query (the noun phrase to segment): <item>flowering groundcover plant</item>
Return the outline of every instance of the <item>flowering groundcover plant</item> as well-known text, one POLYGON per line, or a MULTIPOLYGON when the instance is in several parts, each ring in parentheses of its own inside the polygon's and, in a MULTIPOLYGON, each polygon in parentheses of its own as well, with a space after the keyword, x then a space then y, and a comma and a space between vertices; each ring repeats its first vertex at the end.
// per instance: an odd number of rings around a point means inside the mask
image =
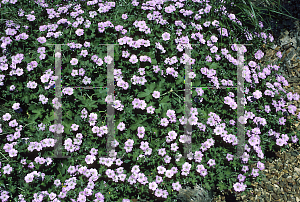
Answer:
POLYGON ((227 12, 223 2, 217 6, 201 0, 185 1, 172 1, 122 2, 82 1, 70 3, 57 1, 46 3, 42 1, 25 2, 14 0, 1 0, 1 19, 5 19, 2 24, 1 42, 2 54, 0 58, 1 102, 1 159, 1 201, 127 201, 139 197, 152 201, 162 200, 174 201, 180 188, 201 183, 206 189, 232 189, 236 192, 247 192, 252 180, 260 181, 260 171, 264 169, 264 150, 284 149, 288 142, 298 143, 299 133, 294 133, 292 123, 300 118, 295 106, 286 102, 300 99, 299 95, 285 92, 281 85, 287 86, 288 82, 281 74, 280 66, 269 64, 263 68, 259 61, 265 54, 258 48, 263 44, 272 45, 273 37, 262 29, 252 35, 246 29, 238 39, 234 29, 228 29, 229 25, 242 25, 235 15, 227 12), (255 44, 243 48, 245 56, 243 75, 245 81, 244 117, 237 119, 236 90, 206 88, 225 86, 232 87, 237 85, 236 76, 238 61, 236 57, 237 48, 235 44, 255 44), (116 158, 110 158, 106 149, 108 129, 106 122, 106 105, 112 105, 115 110, 115 134, 113 144, 116 158), (75 86, 107 86, 107 65, 114 61, 115 97, 107 96, 105 88, 83 89, 75 86), (192 89, 193 103, 189 120, 184 116, 185 76, 189 76, 196 87, 192 89), (233 158, 238 142, 236 127, 237 120, 245 124, 245 152, 241 159, 233 158), (192 151, 185 160, 182 155, 185 141, 184 128, 188 121, 192 128, 192 151), (56 76, 54 68, 61 68, 62 91, 61 96, 62 104, 54 95, 56 76), (52 158, 57 141, 54 132, 62 134, 62 155, 71 158, 52 158), (62 124, 54 124, 54 109, 62 108, 62 124), (119 44, 114 47, 114 59, 106 54, 107 47, 99 44, 119 44), (184 44, 201 44, 196 46, 190 45, 191 57, 184 52, 184 44), (60 53, 54 54, 55 46, 46 44, 62 44, 60 53), (190 75, 185 75, 185 66, 188 62, 192 68, 190 75), (55 58, 61 58, 61 67, 55 67, 55 58))

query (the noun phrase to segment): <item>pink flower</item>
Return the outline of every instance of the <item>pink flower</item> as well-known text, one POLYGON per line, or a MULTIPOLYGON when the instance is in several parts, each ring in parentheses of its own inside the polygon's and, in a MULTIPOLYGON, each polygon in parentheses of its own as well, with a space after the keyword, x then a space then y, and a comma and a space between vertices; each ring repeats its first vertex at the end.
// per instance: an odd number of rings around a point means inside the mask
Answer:
POLYGON ((88 164, 92 164, 96 159, 97 158, 93 155, 87 155, 85 159, 85 162, 88 164))
POLYGON ((137 173, 135 174, 139 173, 140 170, 138 165, 136 165, 132 167, 131 172, 133 173, 137 173))
POLYGON ((230 14, 228 16, 230 19, 231 20, 237 19, 236 18, 234 14, 230 14))
POLYGON ((281 138, 279 138, 276 140, 276 144, 279 146, 283 146, 284 142, 281 138))
POLYGON ((122 19, 126 20, 128 18, 127 14, 122 14, 122 19))
POLYGON ((30 21, 34 21, 36 19, 34 15, 28 14, 30 15, 25 15, 27 16, 27 20, 30 21))
POLYGON ((206 56, 206 60, 207 62, 211 62, 212 60, 211 56, 207 55, 209 56, 206 56))
POLYGON ((73 93, 73 88, 69 87, 65 88, 64 88, 62 92, 62 93, 70 95, 74 94, 73 93))
POLYGON ((14 103, 12 107, 15 111, 16 110, 20 108, 20 103, 14 103))
POLYGON ((154 192, 156 190, 158 186, 156 182, 153 182, 149 183, 149 189, 153 190, 154 192))
POLYGON ((169 122, 167 119, 168 118, 162 118, 161 120, 161 124, 159 125, 164 126, 166 126, 164 127, 168 126, 169 122))
POLYGON ((166 41, 170 39, 170 34, 166 32, 162 34, 163 40, 166 41))
POLYGON ((254 169, 253 167, 252 172, 253 177, 257 177, 259 175, 258 171, 260 170, 258 169, 254 169))
POLYGON ((166 170, 163 166, 158 166, 157 169, 159 174, 164 174, 166 170))
POLYGON ((73 77, 77 75, 78 75, 78 70, 75 70, 73 69, 71 74, 73 77))
POLYGON ((251 67, 256 67, 257 63, 253 61, 251 61, 247 64, 251 67))
POLYGON ((280 51, 276 53, 277 57, 282 58, 282 53, 280 51))
POLYGON ((143 138, 145 134, 143 133, 138 133, 137 135, 141 140, 143 138))
POLYGON ((77 65, 78 63, 78 59, 76 58, 72 58, 71 62, 70 60, 71 65, 77 65))
POLYGON ((215 163, 215 160, 214 159, 210 159, 208 162, 209 166, 217 165, 215 163))
POLYGON ((43 44, 44 43, 46 42, 46 38, 44 37, 41 37, 37 38, 37 41, 43 44))
POLYGON ((105 63, 110 64, 111 64, 111 63, 113 59, 111 56, 105 56, 104 59, 105 63))
POLYGON ((167 170, 165 174, 166 177, 171 178, 172 178, 173 174, 173 173, 171 170, 167 170))
POLYGON ((72 124, 71 128, 73 131, 77 131, 79 127, 79 125, 73 124, 72 124))
POLYGON ((279 125, 284 125, 286 121, 287 120, 283 117, 282 116, 279 120, 279 125))
POLYGON ((164 156, 166 153, 165 148, 161 148, 163 149, 159 149, 158 152, 159 155, 164 156))
POLYGON ((233 186, 235 191, 238 192, 244 191, 247 185, 246 185, 242 183, 237 182, 237 184, 236 182, 233 186))
POLYGON ((82 36, 84 34, 84 30, 82 29, 77 29, 75 33, 76 33, 77 36, 82 36))
POLYGON ((56 58, 60 58, 61 57, 61 53, 59 52, 58 51, 55 55, 56 58))
POLYGON ((210 48, 211 53, 216 53, 218 49, 216 46, 212 46, 214 47, 210 48))
POLYGON ((18 152, 17 150, 13 149, 12 148, 9 152, 9 156, 12 157, 13 157, 17 156, 18 152))
POLYGON ((262 93, 258 90, 256 90, 253 94, 253 96, 257 99, 261 98, 262 97, 262 93))
POLYGON ((133 54, 132 56, 131 54, 129 61, 133 64, 137 63, 138 61, 137 56, 133 54))
POLYGON ((156 189, 155 194, 155 196, 160 197, 162 196, 162 189, 156 189))
POLYGON ((191 116, 188 120, 191 126, 192 125, 196 125, 198 120, 199 119, 195 116, 191 116))
POLYGON ((218 39, 215 35, 212 35, 210 39, 211 39, 211 41, 215 43, 216 41, 217 43, 218 39))
POLYGON ((121 121, 117 127, 117 129, 120 129, 118 130, 123 131, 125 128, 125 124, 122 122, 121 121))
POLYGON ((264 55, 264 53, 260 50, 258 50, 255 54, 255 58, 258 60, 260 60, 264 55))
POLYGON ((152 95, 154 98, 158 99, 160 96, 160 92, 158 91, 154 91, 152 95))
POLYGON ((34 178, 33 174, 28 174, 26 175, 24 181, 25 179, 26 183, 32 182, 34 178))
POLYGON ((257 166, 260 170, 264 170, 265 168, 264 164, 259 161, 257 162, 257 166))
MULTIPOLYGON (((298 139, 296 135, 294 136, 292 136, 292 142, 295 143, 299 140, 298 139)), ((299 114, 300 116, 300 113, 299 114)))
POLYGON ((204 177, 207 175, 207 171, 208 170, 204 169, 200 171, 200 175, 204 177))

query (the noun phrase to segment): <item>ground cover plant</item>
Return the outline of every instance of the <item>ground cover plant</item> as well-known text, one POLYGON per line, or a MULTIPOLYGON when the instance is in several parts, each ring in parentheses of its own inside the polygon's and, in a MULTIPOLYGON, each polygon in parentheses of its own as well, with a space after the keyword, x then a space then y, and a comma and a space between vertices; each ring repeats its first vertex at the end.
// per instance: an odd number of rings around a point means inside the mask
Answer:
POLYGON ((264 150, 285 149, 288 143, 298 143, 299 132, 295 132, 292 123, 300 119, 294 105, 286 105, 288 101, 298 100, 300 95, 286 92, 282 87, 289 84, 281 74, 280 64, 261 66, 259 61, 265 54, 260 48, 264 43, 268 48, 274 39, 264 28, 263 23, 256 21, 258 25, 253 33, 232 13, 227 12, 225 5, 234 7, 234 3, 201 1, 121 1, 115 2, 87 1, 68 2, 56 1, 51 2, 33 1, 1 0, 1 44, 2 54, 0 58, 1 124, 0 135, 1 169, 0 184, 2 201, 127 201, 141 197, 150 201, 175 201, 180 188, 200 184, 208 190, 219 190, 232 189, 236 192, 248 192, 251 181, 260 181, 260 171, 264 169, 264 150), (245 112, 244 117, 237 119, 236 111, 238 104, 236 100, 237 89, 233 88, 223 89, 209 89, 214 86, 237 86, 237 48, 235 44, 254 44, 250 46, 244 45, 244 68, 243 72, 245 97, 242 101, 245 112), (116 158, 109 158, 106 148, 108 129, 106 122, 107 104, 115 108, 115 124, 114 145, 116 158), (98 87, 107 85, 107 66, 114 61, 115 97, 109 97, 105 88, 82 89, 75 86, 91 86, 98 87), (245 125, 245 152, 242 159, 233 158, 238 142, 236 126, 238 120, 245 125), (192 82, 192 106, 189 119, 185 118, 185 79, 189 76, 192 82), (184 132, 187 121, 192 127, 192 154, 183 159, 185 138, 184 132), (51 158, 56 141, 54 131, 62 133, 62 155, 72 158, 51 158), (60 104, 55 94, 55 68, 61 68, 61 86, 70 86, 62 89, 60 104), (62 108, 62 125, 54 125, 54 109, 62 108), (116 44, 113 58, 107 55, 107 46, 98 44, 116 44), (192 56, 186 55, 184 44, 201 44, 190 47, 192 56), (55 54, 55 46, 46 44, 61 44, 61 54, 55 54), (187 63, 192 67, 190 75, 185 75, 185 67, 187 63), (61 58, 61 67, 55 67, 55 58, 61 58))

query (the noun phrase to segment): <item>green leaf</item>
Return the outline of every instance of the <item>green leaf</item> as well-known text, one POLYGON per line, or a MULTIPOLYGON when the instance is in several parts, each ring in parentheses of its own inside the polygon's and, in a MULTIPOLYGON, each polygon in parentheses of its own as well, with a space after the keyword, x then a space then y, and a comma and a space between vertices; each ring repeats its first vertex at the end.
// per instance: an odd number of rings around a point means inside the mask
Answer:
POLYGON ((182 166, 185 162, 185 160, 183 156, 182 156, 179 161, 175 161, 175 163, 176 163, 178 167, 182 168, 182 166))
POLYGON ((176 84, 184 83, 183 82, 183 77, 179 75, 178 74, 178 78, 176 80, 176 84))
POLYGON ((54 119, 54 113, 53 109, 50 113, 50 118, 48 113, 47 113, 43 121, 44 123, 48 123, 53 121, 54 119))
MULTIPOLYGON (((107 93, 107 89, 105 88, 99 88, 94 90, 97 97, 106 97, 107 93)), ((99 83, 99 84, 103 85, 103 82, 99 83)))
POLYGON ((151 97, 151 95, 149 95, 145 97, 145 99, 147 102, 148 103, 150 101, 151 97))
POLYGON ((160 114, 161 112, 161 107, 157 108, 159 109, 155 109, 156 114, 160 114))
POLYGON ((216 185, 218 186, 220 191, 224 190, 225 188, 226 190, 226 185, 222 182, 220 182, 216 185))
POLYGON ((97 105, 95 105, 96 101, 92 100, 88 98, 88 99, 84 97, 82 98, 80 98, 82 96, 79 96, 80 101, 81 99, 83 104, 79 105, 79 107, 83 107, 87 108, 87 110, 91 111, 92 109, 96 109, 97 107, 97 105))
POLYGON ((203 110, 202 110, 199 108, 197 108, 198 113, 199 111, 199 116, 200 114, 202 118, 207 119, 208 117, 207 113, 203 110))
POLYGON ((65 117, 69 119, 69 120, 73 120, 72 114, 73 115, 72 111, 68 110, 64 115, 63 117, 65 117))
POLYGON ((207 190, 210 190, 211 188, 209 184, 207 183, 205 183, 205 186, 207 190))
POLYGON ((159 83, 157 87, 156 86, 155 91, 159 91, 162 92, 165 88, 164 87, 165 83, 165 79, 162 79, 159 83))
POLYGON ((227 169, 224 173, 226 176, 226 178, 230 178, 229 177, 231 173, 230 169, 227 169))
POLYGON ((179 108, 177 111, 176 109, 176 113, 181 113, 184 109, 184 107, 179 108))
POLYGON ((64 127, 64 133, 69 134, 70 134, 70 128, 71 126, 74 122, 70 120, 64 120, 62 123, 62 124, 64 127))
POLYGON ((166 103, 168 103, 169 99, 169 96, 168 95, 164 97, 160 102, 161 104, 166 103))
POLYGON ((220 172, 218 175, 218 179, 221 180, 225 179, 225 177, 223 173, 224 172, 220 172))
POLYGON ((208 113, 209 111, 208 115, 210 112, 215 112, 213 108, 211 106, 209 109, 208 107, 208 113))
POLYGON ((25 102, 27 105, 29 102, 29 97, 30 96, 26 95, 22 98, 20 99, 25 102))
POLYGON ((145 97, 151 94, 149 93, 151 92, 140 92, 137 96, 138 98, 145 97))
POLYGON ((211 67, 208 69, 215 69, 219 68, 219 67, 218 63, 212 62, 214 63, 212 63, 209 65, 207 66, 211 67))
MULTIPOLYGON (((193 86, 196 87, 200 86, 201 84, 201 79, 195 79, 197 80, 193 80, 193 86)), ((198 78, 200 77, 195 77, 198 78)))
POLYGON ((152 59, 151 57, 151 64, 156 65, 157 65, 157 60, 156 59, 152 59))
POLYGON ((162 106, 163 112, 161 113, 165 114, 167 110, 171 108, 171 106, 172 108, 171 103, 161 103, 160 105, 162 106))
POLYGON ((149 88, 145 89, 148 91, 149 91, 149 93, 152 93, 156 85, 156 83, 154 82, 150 84, 149 88), (149 89, 150 90, 148 90, 148 89, 149 89))
POLYGON ((39 108, 37 109, 32 110, 33 113, 35 113, 35 114, 31 114, 30 118, 29 119, 30 122, 34 122, 39 116, 41 118, 42 117, 41 114, 41 109, 39 108))
POLYGON ((138 125, 139 127, 141 122, 142 124, 143 120, 139 120, 137 121, 128 128, 132 130, 133 130, 133 131, 137 129, 138 125))

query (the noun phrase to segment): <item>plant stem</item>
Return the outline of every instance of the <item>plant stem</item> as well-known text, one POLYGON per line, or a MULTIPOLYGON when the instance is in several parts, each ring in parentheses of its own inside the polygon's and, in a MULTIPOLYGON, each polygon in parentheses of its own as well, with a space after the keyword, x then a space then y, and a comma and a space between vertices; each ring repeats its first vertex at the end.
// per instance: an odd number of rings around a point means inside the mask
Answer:
POLYGON ((25 192, 24 190, 18 187, 17 188, 25 192))
POLYGON ((168 93, 174 92, 173 91, 172 87, 171 90, 163 94, 162 96, 168 93))
POLYGON ((4 155, 0 152, 5 159, 9 162, 10 162, 4 155))
POLYGON ((176 96, 177 95, 180 99, 183 99, 179 96, 174 92, 176 96))
POLYGON ((29 125, 34 123, 30 123, 28 124, 27 124, 23 127, 27 127, 25 126, 29 125))
POLYGON ((0 97, 2 99, 8 102, 7 100, 0 97))

